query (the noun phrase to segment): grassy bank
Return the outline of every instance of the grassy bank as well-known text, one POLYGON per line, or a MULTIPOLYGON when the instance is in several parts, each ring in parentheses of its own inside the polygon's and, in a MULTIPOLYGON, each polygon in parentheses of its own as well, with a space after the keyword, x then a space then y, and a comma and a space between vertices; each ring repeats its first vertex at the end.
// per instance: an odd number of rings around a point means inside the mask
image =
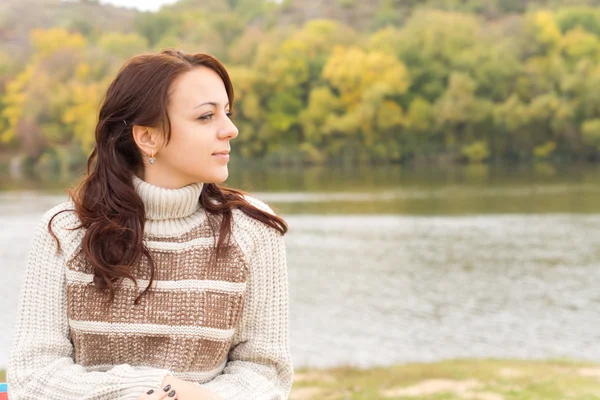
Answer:
POLYGON ((464 399, 489 400, 600 400, 600 365, 562 361, 542 361, 544 362, 501 360, 458 360, 426 364, 409 364, 400 366, 362 370, 351 368, 340 368, 324 370, 297 370, 293 389, 290 400, 373 400, 377 399, 404 400, 460 400, 464 399))
MULTIPOLYGON (((374 400, 378 399, 401 400, 594 400, 600 400, 600 365, 565 361, 462 360, 456 360, 426 364, 410 364, 399 366, 361 370, 354 368, 339 368, 322 370, 314 369, 297 369, 293 389, 289 400, 374 400)), ((0 381, 5 381, 5 372, 0 370, 0 381)))

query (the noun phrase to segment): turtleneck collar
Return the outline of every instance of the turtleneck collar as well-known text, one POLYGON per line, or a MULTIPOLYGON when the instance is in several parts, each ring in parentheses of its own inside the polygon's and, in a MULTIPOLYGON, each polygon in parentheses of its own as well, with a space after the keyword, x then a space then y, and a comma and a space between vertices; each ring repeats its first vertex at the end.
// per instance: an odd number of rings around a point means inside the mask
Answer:
POLYGON ((146 216, 147 220, 165 220, 183 218, 190 216, 201 208, 199 201, 200 194, 203 187, 203 183, 194 183, 178 189, 167 189, 150 184, 133 175, 132 178, 134 187, 136 191, 140 196, 145 206, 146 216))

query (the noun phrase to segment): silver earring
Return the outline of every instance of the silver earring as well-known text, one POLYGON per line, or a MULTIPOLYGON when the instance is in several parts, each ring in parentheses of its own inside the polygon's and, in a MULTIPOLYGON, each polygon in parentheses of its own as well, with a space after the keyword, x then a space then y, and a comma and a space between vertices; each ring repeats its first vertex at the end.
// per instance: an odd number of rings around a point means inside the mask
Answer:
POLYGON ((151 164, 155 164, 156 158, 155 159, 155 154, 154 150, 152 150, 151 155, 151 157, 149 159, 149 163, 151 164))

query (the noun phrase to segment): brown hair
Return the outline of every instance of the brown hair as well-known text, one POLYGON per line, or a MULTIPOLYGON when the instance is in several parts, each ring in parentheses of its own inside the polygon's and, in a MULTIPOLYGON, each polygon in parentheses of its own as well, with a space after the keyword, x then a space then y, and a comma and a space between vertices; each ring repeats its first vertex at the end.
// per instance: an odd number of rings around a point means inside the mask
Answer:
MULTIPOLYGON (((162 127, 167 144, 170 139, 170 121, 167 112, 169 89, 172 82, 183 73, 200 66, 208 67, 216 72, 224 82, 231 109, 233 109, 234 93, 230 78, 223 65, 214 57, 204 54, 189 54, 170 49, 159 53, 148 53, 133 57, 122 67, 108 89, 100 109, 98 122, 95 132, 95 147, 88 160, 87 173, 75 191, 69 193, 75 205, 75 211, 81 222, 80 228, 86 229, 81 245, 85 257, 94 268, 94 286, 100 290, 108 290, 110 294, 109 301, 114 301, 114 283, 121 278, 128 278, 137 283, 131 268, 145 256, 148 260, 151 276, 148 286, 136 299, 136 304, 152 285, 154 274, 154 263, 150 253, 142 241, 146 217, 144 204, 133 186, 132 175, 144 167, 142 155, 134 141, 131 129, 133 125, 162 127)), ((288 228, 283 219, 255 207, 244 199, 244 192, 210 183, 203 185, 199 200, 211 224, 215 238, 214 263, 228 244, 231 236, 232 210, 237 208, 253 218, 285 234, 288 228), (221 219, 217 243, 216 238, 216 222, 221 219)), ((58 240, 51 227, 52 220, 57 214, 49 221, 48 228, 60 247, 58 240)))

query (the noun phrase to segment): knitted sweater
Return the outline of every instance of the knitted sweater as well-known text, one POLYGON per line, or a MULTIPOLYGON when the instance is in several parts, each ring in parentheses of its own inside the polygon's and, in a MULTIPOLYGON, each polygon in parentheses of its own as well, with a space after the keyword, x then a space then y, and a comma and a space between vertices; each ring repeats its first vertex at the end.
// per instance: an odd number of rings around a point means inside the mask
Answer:
MULTIPOLYGON (((129 279, 120 280, 115 287, 115 301, 110 304, 102 302, 107 299, 92 283, 93 269, 83 255, 81 245, 84 229, 67 230, 80 224, 75 212, 69 211, 58 215, 53 222, 53 230, 60 240, 61 253, 47 229, 48 220, 58 211, 74 208, 71 202, 62 203, 45 214, 35 235, 23 282, 13 346, 10 355, 7 376, 10 400, 98 400, 135 399, 150 388, 158 388, 166 374, 196 383, 226 399, 261 400, 287 399, 291 387, 293 375, 288 339, 288 288, 285 249, 282 234, 238 210, 233 211, 233 236, 230 244, 216 265, 209 263, 210 250, 214 243, 213 234, 204 211, 198 201, 203 184, 193 184, 180 189, 164 189, 149 184, 133 176, 134 186, 144 202, 147 218, 143 237, 155 263, 154 283, 137 306, 132 302, 148 284, 150 273, 145 257, 134 268, 137 286, 129 279)), ((268 212, 273 211, 261 201, 248 197, 248 202, 268 212)))

